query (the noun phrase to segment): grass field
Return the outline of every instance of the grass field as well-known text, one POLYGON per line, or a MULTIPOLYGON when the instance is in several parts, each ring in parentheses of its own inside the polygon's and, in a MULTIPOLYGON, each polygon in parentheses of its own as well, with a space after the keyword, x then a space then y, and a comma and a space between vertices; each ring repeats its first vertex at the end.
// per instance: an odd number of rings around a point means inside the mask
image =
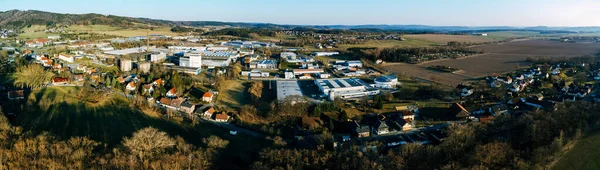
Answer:
POLYGON ((172 136, 180 136, 189 143, 198 146, 204 146, 201 140, 212 135, 218 136, 231 142, 217 161, 224 164, 234 159, 233 165, 246 165, 263 148, 269 145, 267 141, 243 134, 235 136, 230 135, 228 130, 209 123, 200 123, 195 125, 178 123, 145 115, 139 109, 130 107, 129 102, 126 98, 116 95, 106 98, 103 104, 91 105, 70 96, 77 87, 49 87, 41 90, 34 90, 20 107, 13 104, 9 105, 3 101, 3 111, 8 112, 13 112, 18 114, 14 125, 21 126, 26 131, 30 130, 35 133, 46 131, 51 133, 62 139, 77 136, 85 136, 96 141, 107 143, 110 147, 120 143, 123 137, 130 136, 133 132, 146 127, 153 127, 166 132, 172 136))
POLYGON ((405 38, 409 40, 417 40, 429 42, 433 42, 437 44, 440 44, 445 45, 449 42, 452 41, 461 42, 476 43, 480 43, 496 41, 502 40, 504 40, 498 37, 485 37, 481 36, 463 35, 458 35, 436 34, 408 34, 403 36, 403 38, 405 38))
POLYGON ((226 106, 230 108, 238 108, 244 104, 246 103, 241 103, 247 100, 246 99, 246 88, 241 81, 233 80, 227 80, 224 84, 222 88, 222 89, 217 96, 216 103, 217 104, 226 106))
POLYGON ((363 47, 372 47, 381 48, 402 47, 420 47, 433 45, 437 44, 434 42, 417 39, 412 39, 408 39, 403 41, 393 40, 370 40, 363 44, 348 44, 340 45, 340 48, 363 47))
POLYGON ((562 157, 552 168, 554 170, 577 169, 578 170, 595 170, 600 169, 600 147, 597 146, 600 142, 600 131, 595 132, 587 135, 580 139, 575 146, 562 157))
MULTIPOLYGON (((139 36, 147 36, 147 29, 130 28, 126 28, 104 25, 71 25, 66 28, 65 31, 70 32, 79 33, 83 33, 85 32, 90 33, 94 33, 112 35, 124 37, 139 36)), ((60 35, 55 33, 45 33, 46 26, 40 25, 32 25, 31 27, 23 29, 24 33, 20 34, 18 38, 44 38, 50 35, 60 35)), ((156 34, 174 36, 179 35, 170 31, 170 27, 158 27, 149 31, 149 34, 156 34)))

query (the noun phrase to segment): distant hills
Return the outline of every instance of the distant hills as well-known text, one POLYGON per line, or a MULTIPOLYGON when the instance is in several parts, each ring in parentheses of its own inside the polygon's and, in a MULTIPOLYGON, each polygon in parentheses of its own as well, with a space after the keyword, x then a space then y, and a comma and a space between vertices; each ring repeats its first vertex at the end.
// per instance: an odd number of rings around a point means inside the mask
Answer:
POLYGON ((20 10, 12 10, 8 11, 0 12, 0 28, 7 28, 18 29, 26 27, 30 25, 45 25, 49 26, 64 25, 106 25, 123 27, 142 26, 181 26, 200 27, 213 26, 236 27, 255 28, 278 29, 294 29, 298 30, 315 29, 338 29, 367 30, 371 31, 375 30, 388 31, 416 31, 439 32, 476 32, 491 31, 514 30, 525 30, 559 32, 600 32, 600 27, 596 26, 592 27, 548 27, 544 26, 532 27, 487 26, 483 27, 451 26, 406 25, 286 25, 266 23, 221 22, 219 21, 175 21, 144 18, 139 18, 109 15, 95 14, 64 14, 33 10, 22 11, 20 10))

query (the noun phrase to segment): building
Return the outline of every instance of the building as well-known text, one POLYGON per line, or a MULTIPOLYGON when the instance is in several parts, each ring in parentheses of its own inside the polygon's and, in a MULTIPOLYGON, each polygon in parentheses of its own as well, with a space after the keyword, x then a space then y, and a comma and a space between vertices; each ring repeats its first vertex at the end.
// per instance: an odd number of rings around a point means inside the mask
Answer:
POLYGON ((389 89, 395 89, 398 84, 398 79, 394 76, 383 76, 376 78, 374 81, 374 87, 378 88, 389 89))
POLYGON ((322 92, 322 96, 327 97, 332 101, 336 98, 339 97, 343 99, 353 98, 366 96, 379 94, 379 90, 372 87, 366 83, 359 79, 351 78, 338 78, 336 79, 319 79, 315 80, 316 85, 318 86, 320 91, 322 92))
POLYGON ((190 57, 186 56, 182 57, 180 57, 179 60, 179 66, 182 67, 190 67, 190 57))
POLYGON ((302 96, 302 93, 297 81, 277 81, 276 90, 277 88, 277 100, 281 101, 285 99, 286 97, 291 96, 302 96))
POLYGON ((295 75, 294 75, 293 71, 286 70, 284 73, 284 79, 295 79, 295 75))
POLYGON ((185 53, 188 54, 189 58, 189 67, 197 68, 201 68, 202 64, 202 58, 201 53, 185 53))
POLYGON ((169 90, 165 95, 166 97, 173 98, 177 96, 176 89, 177 88, 173 88, 169 90))
POLYGON ((121 71, 126 72, 131 71, 132 69, 132 61, 127 59, 123 59, 122 61, 121 59, 120 66, 121 71))
POLYGON ((212 107, 209 108, 205 111, 203 112, 202 116, 206 117, 211 118, 213 114, 215 111, 216 110, 212 107))
POLYGON ((385 121, 378 121, 375 125, 373 129, 373 132, 378 135, 386 134, 390 132, 389 127, 386 123, 385 121))
POLYGON ((326 56, 339 55, 339 52, 314 52, 313 55, 316 56, 326 56))
POLYGON ((370 135, 370 129, 368 125, 358 125, 358 122, 357 125, 355 132, 356 131, 358 137, 360 138, 365 137, 369 137, 370 135))
POLYGON ((262 77, 264 78, 269 77, 269 73, 267 72, 263 72, 259 70, 252 70, 250 71, 242 71, 240 75, 246 77, 262 77))
POLYGON ((56 77, 52 79, 52 84, 55 86, 65 85, 68 84, 68 78, 67 78, 56 77))
POLYGON ((156 62, 155 63, 163 61, 166 59, 166 53, 156 52, 154 52, 149 55, 149 56, 150 59, 148 59, 152 62, 156 62))
POLYGON ((216 114, 215 117, 215 121, 220 122, 226 122, 228 121, 230 116, 226 115, 228 114, 221 113, 220 114, 216 114))
POLYGON ((154 88, 153 84, 146 84, 144 85, 143 86, 143 92, 147 94, 152 94, 153 90, 154 92, 154 88))
POLYGON ((73 63, 74 61, 74 57, 70 55, 62 53, 58 55, 58 58, 63 61, 70 63, 73 63))
POLYGON ((164 85, 164 82, 162 78, 159 78, 157 79, 152 82, 152 84, 156 86, 160 86, 164 85))
POLYGON ((210 92, 205 92, 202 97, 202 101, 206 102, 211 103, 213 99, 213 94, 210 92))
POLYGON ((182 111, 182 112, 190 114, 194 112, 195 108, 195 105, 188 102, 184 102, 180 104, 180 111, 182 111))
POLYGON ((59 39, 62 37, 59 35, 53 35, 51 36, 47 36, 47 38, 53 40, 59 39))
POLYGON ((348 67, 352 67, 359 68, 363 67, 363 65, 361 61, 357 60, 348 60, 350 61, 346 61, 345 65, 348 67))
POLYGON ((294 69, 293 71, 294 75, 298 75, 311 74, 319 74, 324 73, 324 70, 322 69, 294 69))
POLYGON ((11 100, 17 100, 24 99, 25 97, 25 95, 24 90, 12 90, 14 91, 9 91, 7 94, 8 99, 11 100))
POLYGON ((148 62, 141 62, 143 63, 138 63, 138 68, 141 72, 145 73, 149 73, 151 68, 151 64, 148 62))
POLYGON ((126 89, 130 91, 134 91, 136 88, 136 86, 134 82, 132 82, 134 81, 130 82, 127 84, 126 89))
POLYGON ((263 60, 259 61, 254 61, 250 62, 249 67, 253 69, 277 69, 277 64, 275 60, 263 60))
POLYGON ((164 107, 175 110, 179 110, 181 103, 183 103, 184 99, 182 98, 176 98, 172 99, 166 98, 161 98, 159 101, 160 104, 164 107))

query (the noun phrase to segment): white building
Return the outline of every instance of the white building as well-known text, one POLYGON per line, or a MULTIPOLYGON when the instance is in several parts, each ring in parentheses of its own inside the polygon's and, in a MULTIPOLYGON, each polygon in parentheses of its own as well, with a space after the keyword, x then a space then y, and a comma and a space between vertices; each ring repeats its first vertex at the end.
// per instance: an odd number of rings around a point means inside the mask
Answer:
POLYGON ((269 73, 267 72, 262 72, 259 70, 254 70, 250 71, 243 71, 241 72, 241 76, 250 77, 269 77, 269 73))
POLYGON ((249 67, 255 69, 277 69, 277 65, 275 60, 263 60, 259 61, 255 61, 251 62, 249 67))
POLYGON ((150 55, 150 61, 152 62, 156 62, 154 63, 164 61, 166 58, 166 53, 155 52, 151 54, 150 55))
POLYGON ((186 53, 186 56, 190 57, 189 58, 189 67, 198 68, 200 68, 202 65, 202 53, 197 52, 193 52, 191 53, 186 53))
POLYGON ((123 59, 125 60, 121 60, 120 67, 121 65, 120 69, 121 67, 121 71, 128 72, 126 71, 131 71, 132 69, 132 61, 127 59, 123 59))
POLYGON ((354 67, 359 68, 363 67, 363 65, 361 61, 357 60, 348 60, 350 61, 346 61, 346 66, 350 67, 354 67))
POLYGON ((286 70, 284 73, 284 78, 287 79, 295 79, 295 75, 294 75, 293 71, 286 70))
POLYGON ((379 90, 372 87, 366 83, 358 79, 350 78, 340 78, 336 79, 319 79, 315 80, 315 82, 324 96, 328 97, 331 101, 337 97, 344 99, 361 97, 371 95, 375 95, 379 93, 379 90))
POLYGON ((314 52, 313 55, 316 56, 326 56, 339 55, 339 52, 314 52))
POLYGON ((70 55, 66 54, 59 54, 58 58, 61 60, 65 61, 66 62, 73 63, 74 61, 74 57, 70 55))
POLYGON ((151 64, 148 62, 144 62, 142 63, 138 63, 138 69, 144 73, 149 73, 151 68, 151 64))
POLYGON ((398 84, 398 79, 394 76, 382 76, 377 78, 373 81, 375 82, 374 87, 378 88, 391 89, 395 89, 398 84))
POLYGON ((277 81, 277 100, 281 101, 285 99, 286 97, 291 96, 302 96, 302 93, 297 81, 277 81))

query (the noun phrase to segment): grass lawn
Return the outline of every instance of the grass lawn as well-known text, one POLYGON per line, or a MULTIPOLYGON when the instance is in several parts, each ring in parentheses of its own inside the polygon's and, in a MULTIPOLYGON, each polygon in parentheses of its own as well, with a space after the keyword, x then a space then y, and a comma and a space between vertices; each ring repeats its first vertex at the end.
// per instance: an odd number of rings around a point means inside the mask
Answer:
POLYGON ((597 146, 600 142, 600 131, 596 131, 591 133, 590 133, 580 139, 575 146, 562 157, 552 168, 556 170, 572 169, 583 170, 595 170, 600 169, 600 147, 597 146))
POLYGON ((231 142, 216 162, 225 163, 231 161, 233 166, 249 164, 259 151, 270 144, 265 140, 242 134, 235 136, 230 135, 228 130, 209 123, 201 123, 194 125, 184 123, 182 124, 167 120, 148 116, 138 109, 130 107, 128 99, 114 94, 98 104, 91 104, 83 102, 70 96, 76 91, 76 87, 49 87, 44 89, 34 90, 29 96, 26 102, 14 103, 2 102, 4 112, 15 112, 18 116, 14 121, 15 125, 20 126, 26 131, 30 130, 35 133, 46 131, 51 133, 62 139, 77 136, 86 136, 93 140, 105 143, 112 146, 120 143, 124 137, 131 136, 133 132, 146 127, 153 127, 166 132, 172 136, 180 136, 189 143, 200 147, 204 146, 201 140, 212 135, 218 136, 231 142))
POLYGON ((227 80, 224 84, 216 99, 216 103, 217 105, 226 106, 230 108, 238 108, 243 105, 244 105, 246 100, 247 100, 246 93, 246 88, 243 83, 242 81, 234 80, 227 80))

